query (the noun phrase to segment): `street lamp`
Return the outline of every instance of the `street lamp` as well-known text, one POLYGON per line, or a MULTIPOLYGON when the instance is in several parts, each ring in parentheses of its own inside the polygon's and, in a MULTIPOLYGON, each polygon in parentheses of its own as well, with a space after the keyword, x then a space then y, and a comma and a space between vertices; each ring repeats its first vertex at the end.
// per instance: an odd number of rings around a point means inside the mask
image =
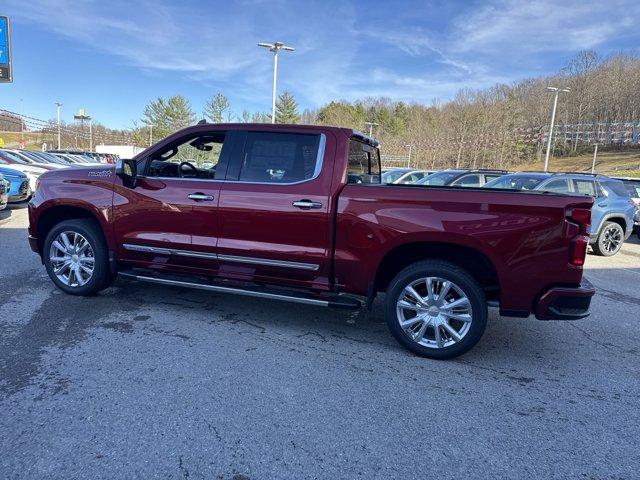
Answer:
POLYGON ((150 123, 146 124, 149 128, 149 146, 152 146, 153 144, 153 127, 154 125, 150 123))
POLYGON ((547 142, 547 148, 545 158, 544 171, 547 172, 552 140, 554 124, 558 98, 560 92, 570 92, 570 88, 561 88, 548 86, 547 90, 555 92, 554 100, 550 125, 547 142))
POLYGON ((57 107, 57 149, 60 150, 61 146, 61 135, 60 116, 60 111, 61 107, 63 104, 59 102, 54 103, 57 107))
POLYGON ((277 76, 277 67, 278 51, 281 50, 290 51, 294 51, 294 47, 286 46, 283 42, 265 43, 260 42, 258 46, 266 48, 270 51, 274 53, 273 81, 272 100, 272 114, 271 119, 272 123, 275 123, 276 90, 277 76))
POLYGON ((80 108, 78 114, 74 115, 74 119, 76 120, 80 120, 81 124, 81 131, 83 135, 84 133, 84 121, 87 120, 89 121, 89 125, 90 133, 89 131, 90 139, 90 147, 89 151, 92 151, 92 128, 91 117, 85 114, 84 108, 80 108))
POLYGON ((408 158, 407 168, 411 167, 410 166, 411 158, 412 149, 413 145, 411 144, 406 145, 404 146, 407 147, 409 149, 408 158))
POLYGON ((379 124, 374 122, 364 122, 364 124, 369 126, 369 137, 372 137, 372 132, 373 126, 379 126, 379 124))

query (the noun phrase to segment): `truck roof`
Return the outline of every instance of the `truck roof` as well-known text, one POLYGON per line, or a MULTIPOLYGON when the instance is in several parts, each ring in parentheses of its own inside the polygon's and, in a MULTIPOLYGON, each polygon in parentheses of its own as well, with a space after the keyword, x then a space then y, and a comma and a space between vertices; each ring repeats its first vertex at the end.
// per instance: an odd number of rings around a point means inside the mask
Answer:
POLYGON ((316 125, 296 124, 283 124, 261 123, 241 123, 237 122, 227 123, 210 123, 205 120, 201 120, 195 125, 200 126, 212 126, 214 125, 223 129, 228 128, 239 129, 250 129, 256 127, 267 130, 274 131, 287 131, 293 129, 300 129, 314 131, 330 131, 339 132, 355 138, 368 144, 378 147, 380 143, 374 138, 369 136, 362 132, 355 129, 335 126, 316 125))

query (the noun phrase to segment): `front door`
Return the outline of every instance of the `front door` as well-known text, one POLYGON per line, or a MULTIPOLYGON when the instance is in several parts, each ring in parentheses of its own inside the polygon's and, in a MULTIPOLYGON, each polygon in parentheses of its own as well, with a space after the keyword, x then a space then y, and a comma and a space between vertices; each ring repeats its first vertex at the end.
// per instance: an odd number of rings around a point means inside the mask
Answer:
POLYGON ((154 268, 191 271, 214 270, 218 268, 215 252, 219 228, 217 210, 221 180, 226 171, 225 154, 225 132, 204 130, 199 126, 188 132, 159 145, 138 161, 138 176, 135 188, 124 187, 118 178, 116 185, 114 199, 114 232, 119 241, 118 257, 123 261, 139 266, 154 268))
POLYGON ((312 134, 301 128, 299 132, 251 131, 245 133, 244 148, 230 159, 227 177, 220 191, 218 207, 220 229, 217 250, 222 275, 243 280, 284 283, 314 288, 325 289, 329 286, 329 271, 328 250, 330 243, 330 213, 329 196, 332 178, 332 162, 326 162, 326 168, 322 168, 324 156, 333 159, 336 144, 332 134, 312 134))

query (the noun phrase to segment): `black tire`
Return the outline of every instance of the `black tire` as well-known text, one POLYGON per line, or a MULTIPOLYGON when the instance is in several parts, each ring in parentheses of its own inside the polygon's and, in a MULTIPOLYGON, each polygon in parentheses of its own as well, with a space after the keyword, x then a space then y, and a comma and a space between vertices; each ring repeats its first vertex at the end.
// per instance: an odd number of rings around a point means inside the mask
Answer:
POLYGON ((87 296, 93 295, 108 287, 114 279, 110 271, 108 257, 108 249, 100 227, 91 219, 72 219, 60 223, 53 227, 46 237, 43 249, 42 256, 45 267, 49 276, 56 286, 64 292, 72 295, 87 296), (67 285, 60 280, 54 272, 49 253, 53 242, 64 231, 76 232, 83 236, 89 243, 93 252, 94 262, 94 268, 92 276, 83 286, 73 286, 67 285))
POLYGON ((465 270, 451 263, 444 261, 430 260, 417 262, 407 267, 397 274, 390 284, 385 296, 385 320, 392 334, 400 344, 417 355, 433 359, 450 359, 466 353, 479 341, 484 332, 487 321, 487 302, 483 290, 475 279, 465 270), (467 332, 457 343, 439 348, 432 348, 420 344, 411 339, 400 325, 396 311, 398 299, 408 284, 425 277, 439 277, 450 281, 457 285, 464 293, 468 299, 471 306, 471 324, 467 332))
POLYGON ((604 223, 599 233, 596 241, 592 246, 594 253, 601 256, 613 256, 620 250, 624 242, 624 230, 618 223, 609 221, 604 223), (617 240, 617 244, 615 248, 611 249, 611 238, 612 234, 617 240))

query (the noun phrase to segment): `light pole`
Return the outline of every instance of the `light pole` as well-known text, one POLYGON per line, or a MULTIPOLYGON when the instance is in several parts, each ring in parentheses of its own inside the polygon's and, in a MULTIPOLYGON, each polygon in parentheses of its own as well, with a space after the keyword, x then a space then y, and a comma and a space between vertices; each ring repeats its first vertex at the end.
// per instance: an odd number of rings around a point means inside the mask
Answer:
POLYGON ((558 98, 560 92, 570 92, 570 88, 561 88, 548 86, 547 90, 555 92, 550 126, 548 134, 547 147, 545 158, 544 171, 547 172, 551 146, 552 142, 554 124, 558 98))
POLYGON ((409 150, 408 159, 407 168, 410 168, 411 156, 413 144, 409 144, 404 147, 407 147, 409 150))
MULTIPOLYGON (((90 152, 91 150, 92 144, 92 140, 91 117, 85 114, 85 110, 82 108, 80 108, 78 114, 74 115, 74 119, 76 120, 80 120, 81 124, 81 130, 82 136, 84 133, 84 121, 89 119, 90 123, 90 152)), ((83 141, 82 144, 84 145, 83 141)))
POLYGON ((23 98, 20 98, 20 109, 21 129, 21 141, 24 142, 24 124, 23 105, 23 98))
POLYGON ((596 142, 595 146, 593 158, 592 162, 591 173, 594 173, 595 171, 595 167, 597 156, 598 149, 598 145, 596 142))
POLYGON ((57 107, 57 149, 60 150, 61 148, 61 134, 60 117, 61 107, 63 104, 59 102, 54 103, 57 107))
POLYGON ((276 97, 277 70, 278 51, 282 49, 286 51, 294 51, 294 47, 286 46, 283 42, 265 43, 260 42, 258 46, 266 48, 270 51, 274 53, 273 79, 272 102, 272 112, 271 119, 272 123, 275 123, 276 97))
POLYGON ((153 138, 152 134, 153 128, 153 124, 148 124, 149 128, 149 146, 153 145, 153 138))
POLYGON ((369 126, 369 137, 372 137, 372 134, 373 126, 379 126, 379 124, 374 122, 364 122, 364 124, 369 126))

